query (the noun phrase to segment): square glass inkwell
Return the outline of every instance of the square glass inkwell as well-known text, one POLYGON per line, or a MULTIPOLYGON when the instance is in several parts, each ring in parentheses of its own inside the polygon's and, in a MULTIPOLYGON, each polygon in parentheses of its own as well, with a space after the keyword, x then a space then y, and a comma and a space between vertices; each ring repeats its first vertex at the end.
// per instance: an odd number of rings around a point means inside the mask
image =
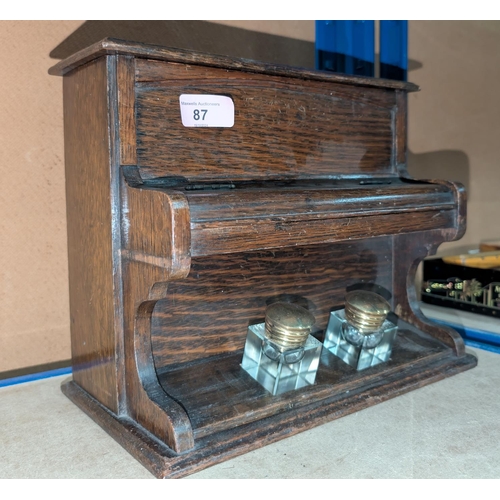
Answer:
POLYGON ((315 321, 314 317, 306 308, 287 302, 277 302, 267 307, 266 312, 265 322, 249 326, 241 365, 243 369, 273 395, 280 394, 314 384, 321 354, 322 344, 310 334, 315 321))
POLYGON ((390 304, 380 295, 371 291, 361 290, 357 290, 346 293, 345 308, 331 312, 323 344, 331 353, 359 371, 389 360, 397 332, 397 326, 386 318, 390 310, 390 304))

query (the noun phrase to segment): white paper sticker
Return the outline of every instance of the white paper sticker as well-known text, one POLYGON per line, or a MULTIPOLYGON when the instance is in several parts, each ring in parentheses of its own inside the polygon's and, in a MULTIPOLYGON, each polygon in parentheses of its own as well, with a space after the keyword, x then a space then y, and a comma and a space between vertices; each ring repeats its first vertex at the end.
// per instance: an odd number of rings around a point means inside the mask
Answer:
POLYGON ((186 127, 233 127, 234 123, 234 102, 230 97, 217 95, 182 94, 179 99, 182 124, 186 127))

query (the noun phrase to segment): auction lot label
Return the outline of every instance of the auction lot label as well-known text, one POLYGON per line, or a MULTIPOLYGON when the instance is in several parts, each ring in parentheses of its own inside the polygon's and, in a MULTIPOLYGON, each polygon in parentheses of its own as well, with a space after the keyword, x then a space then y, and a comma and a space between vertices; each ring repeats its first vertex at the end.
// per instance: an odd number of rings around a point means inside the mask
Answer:
POLYGON ((230 97, 218 95, 181 94, 179 98, 182 123, 185 127, 233 127, 234 123, 234 102, 230 97))

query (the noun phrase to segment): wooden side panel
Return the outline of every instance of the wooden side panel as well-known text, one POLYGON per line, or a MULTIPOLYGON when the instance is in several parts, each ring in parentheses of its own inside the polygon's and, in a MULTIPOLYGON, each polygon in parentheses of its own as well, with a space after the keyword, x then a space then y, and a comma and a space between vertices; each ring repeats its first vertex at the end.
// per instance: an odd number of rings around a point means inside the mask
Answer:
POLYGON ((286 295, 312 311, 316 318, 316 327, 325 329, 330 308, 342 304, 346 287, 360 282, 375 283, 388 289, 391 285, 392 249, 389 237, 354 242, 346 242, 330 245, 295 248, 272 251, 234 254, 192 259, 190 274, 186 279, 170 283, 167 298, 158 302, 153 316, 152 331, 153 352, 157 369, 168 364, 182 363, 218 354, 232 352, 243 348, 248 325, 263 321, 267 302, 286 295))
POLYGON ((120 165, 136 165, 137 161, 136 146, 135 96, 135 61, 133 57, 117 56, 117 72, 118 94, 119 131, 120 145, 120 165))
POLYGON ((397 106, 395 112, 395 136, 393 161, 398 171, 407 177, 407 106, 407 93, 400 91, 396 91, 396 102, 397 106))
POLYGON ((73 378, 81 387, 107 407, 116 412, 118 407, 116 362, 115 358, 113 265, 112 260, 112 223, 111 210, 109 114, 107 95, 107 74, 105 58, 101 58, 77 69, 64 78, 64 120, 69 269, 73 378))
POLYGON ((383 89, 358 87, 260 75, 214 68, 204 68, 150 61, 138 62, 140 82, 136 84, 137 158, 143 177, 176 176, 197 180, 274 178, 282 179, 344 175, 373 175, 386 176, 395 173, 391 163, 394 141, 394 111, 396 104, 394 91, 383 89), (235 125, 230 128, 183 127, 181 120, 179 100, 180 94, 213 94, 231 96, 235 106, 235 125), (152 75, 144 74, 150 67, 152 75))

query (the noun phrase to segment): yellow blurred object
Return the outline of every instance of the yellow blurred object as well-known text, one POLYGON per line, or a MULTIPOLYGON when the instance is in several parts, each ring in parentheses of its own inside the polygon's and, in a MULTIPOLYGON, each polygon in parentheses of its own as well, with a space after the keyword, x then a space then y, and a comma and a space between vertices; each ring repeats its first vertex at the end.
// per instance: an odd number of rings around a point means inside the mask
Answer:
POLYGON ((500 267, 500 251, 488 251, 486 252, 482 252, 471 254, 464 254, 452 256, 447 256, 442 258, 444 263, 458 265, 482 269, 488 269, 500 267))

